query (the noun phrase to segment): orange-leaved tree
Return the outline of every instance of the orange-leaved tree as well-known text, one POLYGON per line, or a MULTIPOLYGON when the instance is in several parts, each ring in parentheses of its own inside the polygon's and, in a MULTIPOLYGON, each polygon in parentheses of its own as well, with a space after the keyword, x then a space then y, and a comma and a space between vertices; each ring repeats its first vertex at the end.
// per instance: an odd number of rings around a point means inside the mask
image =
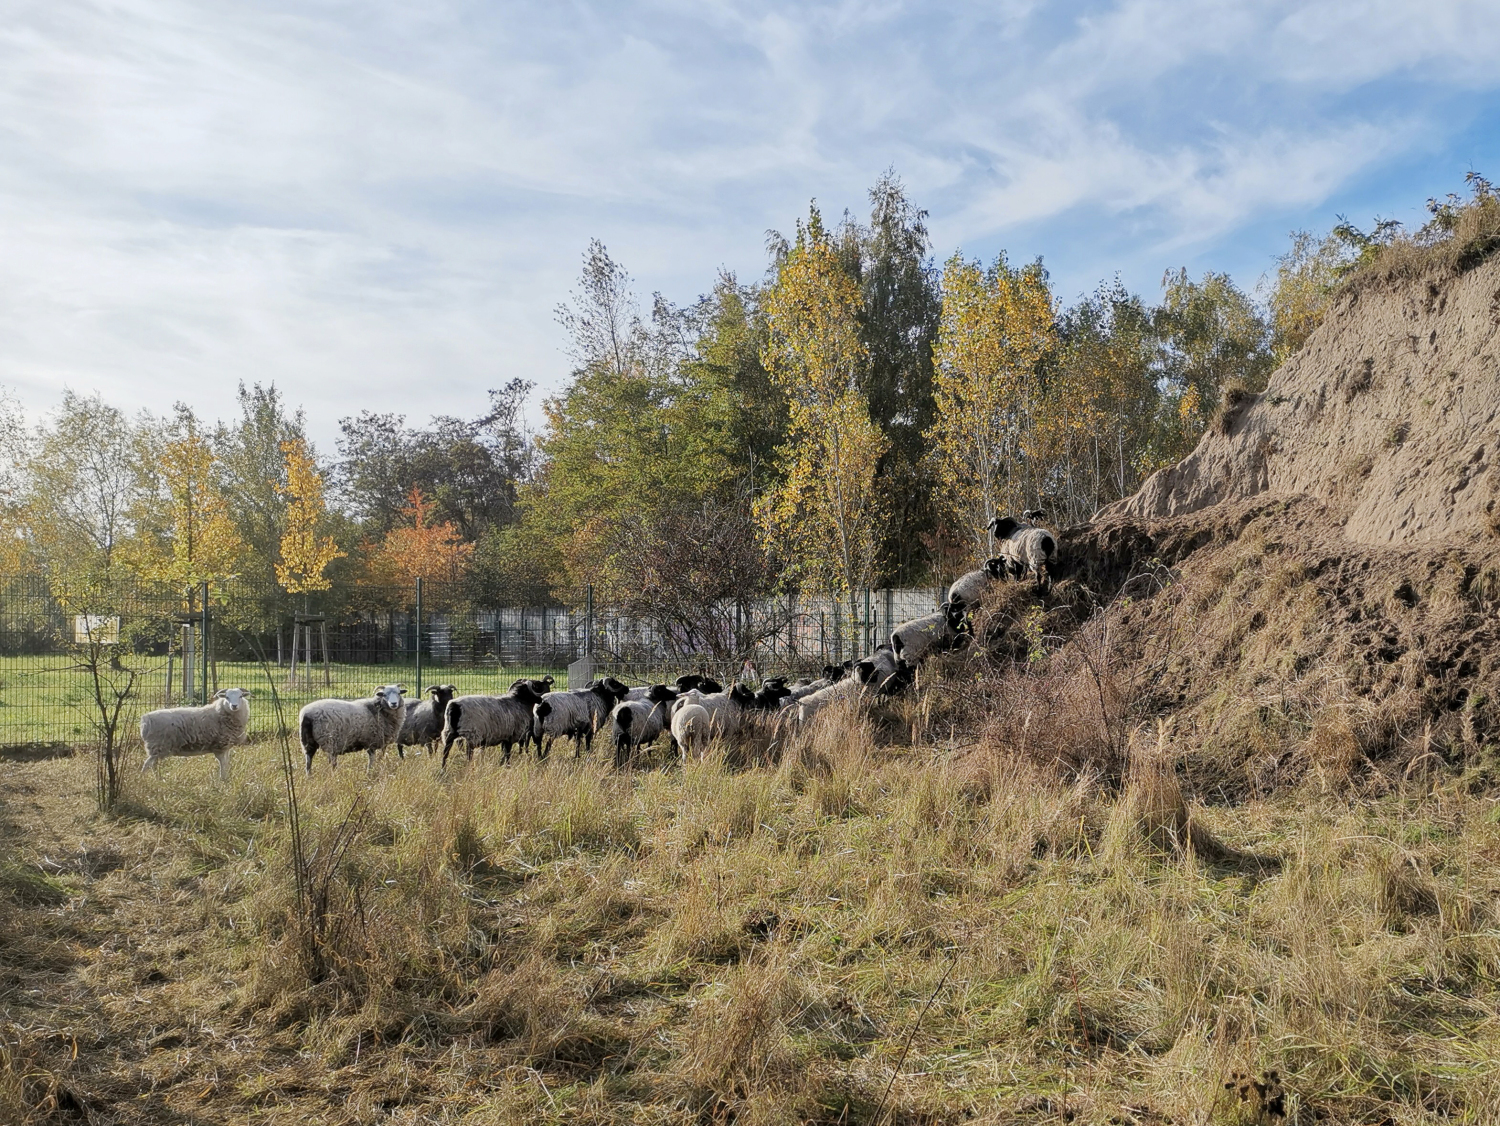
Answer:
POLYGON ((463 575, 474 552, 474 545, 463 541, 458 528, 453 522, 434 520, 434 502, 427 499, 419 488, 413 487, 407 497, 408 503, 402 514, 407 523, 391 529, 376 548, 371 559, 372 569, 379 576, 394 581, 410 582, 419 577, 427 581, 456 581, 463 575))
POLYGON ((297 438, 279 443, 285 462, 286 482, 277 486, 277 491, 287 501, 285 527, 280 544, 280 558, 276 565, 277 580, 291 594, 328 589, 331 584, 324 572, 332 560, 345 556, 331 536, 319 534, 327 519, 322 476, 304 438, 297 438))

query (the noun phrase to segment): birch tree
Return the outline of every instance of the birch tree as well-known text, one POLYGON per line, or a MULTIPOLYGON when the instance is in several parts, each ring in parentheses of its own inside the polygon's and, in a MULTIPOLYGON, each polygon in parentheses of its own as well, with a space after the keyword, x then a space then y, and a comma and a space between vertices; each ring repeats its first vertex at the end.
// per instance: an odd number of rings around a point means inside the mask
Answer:
POLYGON ((1027 506, 1024 458, 1031 452, 1033 414, 1039 392, 1036 370, 1039 360, 1053 343, 1054 323, 1051 296, 1040 260, 1020 269, 1011 268, 1002 253, 988 269, 957 254, 945 266, 942 282, 943 305, 934 357, 934 422, 927 432, 937 470, 939 497, 944 499, 950 517, 971 532, 981 552, 987 547, 986 523, 996 514, 1027 506))
POLYGON ((888 441, 872 418, 862 386, 869 355, 860 333, 861 291, 843 268, 815 206, 806 225, 798 224, 796 240, 782 260, 764 304, 769 332, 762 356, 764 366, 788 401, 788 437, 779 454, 784 480, 761 499, 756 514, 766 542, 790 561, 794 575, 847 598, 855 617, 854 591, 873 582, 885 512, 875 478, 888 441))

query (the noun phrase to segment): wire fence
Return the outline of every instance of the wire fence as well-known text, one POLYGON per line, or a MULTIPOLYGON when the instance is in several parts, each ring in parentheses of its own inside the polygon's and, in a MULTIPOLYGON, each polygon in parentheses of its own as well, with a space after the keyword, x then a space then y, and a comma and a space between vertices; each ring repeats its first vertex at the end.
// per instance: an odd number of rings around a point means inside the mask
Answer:
POLYGON ((201 703, 222 687, 250 688, 260 704, 252 708, 251 737, 273 734, 277 725, 269 691, 274 685, 289 721, 304 702, 321 697, 360 697, 387 683, 404 684, 411 700, 432 684, 453 684, 460 693, 502 693, 516 678, 553 676, 558 688, 605 673, 632 683, 649 683, 694 670, 734 680, 749 663, 758 673, 807 673, 875 649, 897 623, 930 611, 936 602, 933 590, 865 590, 852 599, 777 598, 721 608, 688 620, 661 615, 631 616, 601 605, 504 607, 475 605, 459 588, 419 583, 402 587, 362 586, 303 595, 237 581, 176 588, 150 583, 117 583, 72 589, 37 575, 0 580, 0 749, 79 746, 97 741, 106 712, 115 707, 131 732, 138 715, 153 708, 201 703))

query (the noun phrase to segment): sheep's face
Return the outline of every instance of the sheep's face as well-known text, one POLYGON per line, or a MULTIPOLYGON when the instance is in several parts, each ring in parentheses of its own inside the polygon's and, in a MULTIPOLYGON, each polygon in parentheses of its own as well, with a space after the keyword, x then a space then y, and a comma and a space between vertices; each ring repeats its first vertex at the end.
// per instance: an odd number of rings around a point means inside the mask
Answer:
POLYGON ((220 711, 237 712, 243 706, 247 706, 249 691, 237 688, 223 689, 215 693, 215 697, 219 702, 220 711))
POLYGON ((376 690, 373 697, 392 710, 404 708, 403 696, 404 689, 397 685, 386 685, 376 690))
POLYGON ((995 557, 987 560, 984 565, 984 569, 992 579, 999 579, 1004 576, 1006 569, 1006 564, 1004 559, 999 557, 995 557))

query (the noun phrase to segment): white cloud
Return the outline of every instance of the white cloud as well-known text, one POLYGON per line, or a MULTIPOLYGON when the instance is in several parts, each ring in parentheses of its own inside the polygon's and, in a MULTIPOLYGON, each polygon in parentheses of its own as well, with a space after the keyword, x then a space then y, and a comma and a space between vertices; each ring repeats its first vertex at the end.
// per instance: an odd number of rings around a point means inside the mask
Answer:
MULTIPOLYGON (((707 287, 720 264, 758 274, 766 227, 787 228, 813 195, 830 211, 862 206, 867 185, 893 164, 931 217, 939 251, 1022 228, 1063 238, 1082 215, 1128 228, 1134 255, 1206 249, 1268 214, 1314 206, 1457 126, 1437 111, 1464 91, 1493 89, 1500 12, 1480 3, 1362 5, 1128 0, 1071 17, 1036 3, 574 3, 197 6, 180 0, 103 0, 91 5, 31 5, 0 28, 0 382, 15 385, 33 410, 50 405, 65 383, 133 408, 185 399, 211 415, 231 410, 235 382, 274 379, 308 410, 325 448, 340 415, 399 400, 414 415, 475 410, 485 389, 518 374, 555 388, 568 367, 550 309, 567 294, 587 239, 600 236, 644 285, 683 300, 707 287)), ((1096 257, 1075 264, 1082 276, 1107 276, 1119 263, 1096 257)))

